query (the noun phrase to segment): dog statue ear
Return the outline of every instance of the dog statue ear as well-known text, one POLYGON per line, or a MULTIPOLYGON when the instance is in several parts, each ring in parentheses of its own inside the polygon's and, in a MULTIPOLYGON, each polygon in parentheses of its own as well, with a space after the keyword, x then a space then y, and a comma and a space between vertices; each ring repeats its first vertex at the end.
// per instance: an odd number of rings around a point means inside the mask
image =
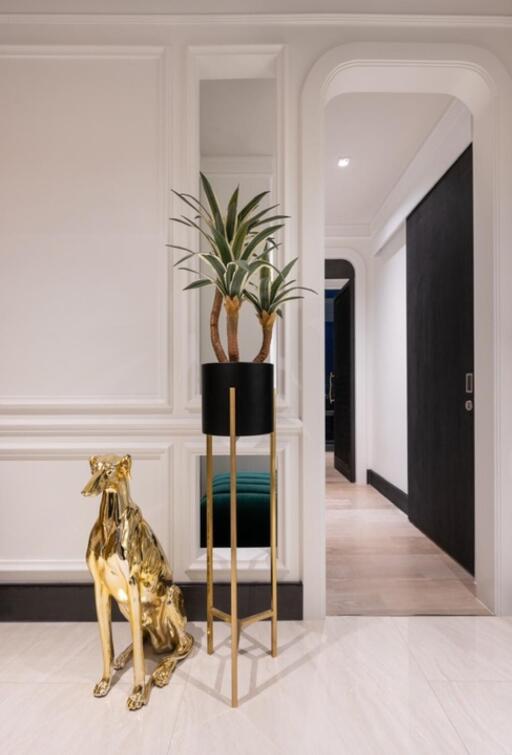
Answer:
POLYGON ((127 454, 121 459, 120 465, 124 472, 127 478, 128 477, 129 478, 131 474, 132 459, 131 455, 127 454))
POLYGON ((89 462, 90 468, 92 473, 96 472, 98 468, 98 457, 94 455, 89 458, 89 462))

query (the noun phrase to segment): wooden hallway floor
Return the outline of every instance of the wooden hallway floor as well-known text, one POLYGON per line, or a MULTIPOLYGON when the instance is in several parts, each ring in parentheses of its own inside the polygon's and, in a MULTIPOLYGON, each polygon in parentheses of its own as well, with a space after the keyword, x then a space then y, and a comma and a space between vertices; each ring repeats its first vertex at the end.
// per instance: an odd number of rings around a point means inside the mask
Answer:
POLYGON ((489 615, 488 609, 475 597, 473 577, 409 522, 408 517, 372 487, 350 483, 333 468, 333 454, 326 454, 327 595, 327 615, 386 615, 390 616, 431 615, 489 615))

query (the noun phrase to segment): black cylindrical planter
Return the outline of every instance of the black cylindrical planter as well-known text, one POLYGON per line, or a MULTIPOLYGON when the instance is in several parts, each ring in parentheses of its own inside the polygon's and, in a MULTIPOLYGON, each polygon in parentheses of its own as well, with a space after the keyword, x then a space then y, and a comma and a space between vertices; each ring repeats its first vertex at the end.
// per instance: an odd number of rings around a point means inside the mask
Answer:
POLYGON ((202 365, 202 431, 207 435, 230 436, 229 420, 229 389, 233 386, 236 390, 236 436, 244 436, 266 434, 273 432, 273 365, 269 363, 234 362, 230 363, 208 363, 202 365))

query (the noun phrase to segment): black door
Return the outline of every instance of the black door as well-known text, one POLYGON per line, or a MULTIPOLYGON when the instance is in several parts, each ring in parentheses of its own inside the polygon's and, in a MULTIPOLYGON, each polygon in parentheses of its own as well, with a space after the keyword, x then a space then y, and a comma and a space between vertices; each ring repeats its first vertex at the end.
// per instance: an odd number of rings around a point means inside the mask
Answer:
POLYGON ((334 303, 334 376, 333 380, 334 396, 334 467, 343 474, 351 483, 355 481, 355 390, 354 372, 355 368, 354 359, 355 354, 354 343, 354 279, 352 278, 344 286, 336 297, 334 303))
POLYGON ((334 301, 340 290, 326 288, 325 293, 325 360, 324 395, 325 417, 325 451, 334 452, 334 344, 334 301))
POLYGON ((472 151, 470 146, 440 180, 407 219, 408 439, 409 517, 414 524, 470 572, 474 573, 474 456, 473 371, 473 236, 472 151))

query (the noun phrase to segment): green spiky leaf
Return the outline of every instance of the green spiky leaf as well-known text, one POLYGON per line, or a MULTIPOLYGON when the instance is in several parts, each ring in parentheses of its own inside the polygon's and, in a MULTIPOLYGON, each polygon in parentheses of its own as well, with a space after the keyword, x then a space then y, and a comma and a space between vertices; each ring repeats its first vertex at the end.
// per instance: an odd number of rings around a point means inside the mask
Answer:
POLYGON ((254 208, 258 207, 264 197, 271 193, 269 191, 265 191, 258 194, 245 205, 240 211, 238 215, 238 224, 244 221, 249 214, 254 208))
POLYGON ((226 217, 226 233, 228 241, 232 241, 235 230, 237 221, 238 198, 239 194, 239 189, 238 185, 230 199, 228 205, 226 217))
POLYGON ((225 234, 225 228, 221 213, 216 196, 210 183, 207 177, 201 171, 200 175, 201 183, 209 205, 212 217, 214 221, 217 232, 223 235, 225 234))
POLYGON ((179 260, 175 263, 174 262, 174 267, 178 267, 179 266, 189 259, 195 256, 196 254, 197 253, 193 252, 186 255, 179 260))
POLYGON ((186 286, 185 286, 183 290, 185 291, 195 289, 202 288, 202 287, 214 285, 210 280, 203 279, 199 279, 199 280, 194 281, 186 286))
POLYGON ((200 213, 196 217, 200 218, 204 218, 206 222, 211 221, 212 219, 210 214, 202 204, 197 199, 190 195, 182 193, 172 190, 172 193, 176 196, 196 213, 200 213))
POLYGON ((281 229, 283 226, 283 224, 279 224, 263 230, 256 234, 246 246, 241 255, 243 259, 248 259, 261 243, 274 233, 281 229))
POLYGON ((215 272, 220 278, 225 274, 226 268, 222 261, 219 258, 212 254, 199 254, 200 258, 206 262, 215 272))

